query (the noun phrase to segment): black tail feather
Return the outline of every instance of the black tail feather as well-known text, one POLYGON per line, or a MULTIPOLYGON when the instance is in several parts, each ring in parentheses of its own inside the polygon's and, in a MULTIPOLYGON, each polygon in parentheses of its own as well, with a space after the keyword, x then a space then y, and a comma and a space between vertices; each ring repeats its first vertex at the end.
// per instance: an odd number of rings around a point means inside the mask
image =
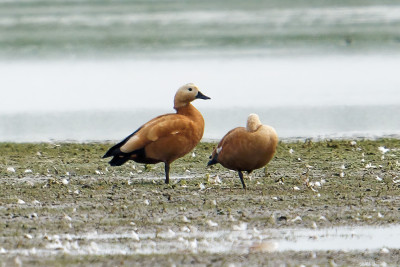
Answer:
POLYGON ((122 152, 120 150, 119 148, 125 144, 129 139, 139 131, 142 127, 140 127, 134 132, 128 136, 123 140, 112 147, 104 154, 102 158, 105 158, 115 156, 122 152))
POLYGON ((124 139, 124 141, 117 144, 112 147, 104 154, 102 158, 105 158, 114 156, 118 156, 122 153, 120 149, 120 147, 126 142, 124 139))
POLYGON ((109 163, 112 166, 120 166, 129 160, 131 158, 128 156, 120 156, 116 155, 118 156, 114 156, 109 163))
POLYGON ((113 156, 114 151, 113 148, 115 147, 113 147, 107 151, 102 157, 103 158, 105 158, 113 156))
POLYGON ((120 166, 129 160, 134 160, 135 162, 142 163, 151 164, 160 162, 160 160, 153 159, 149 158, 146 157, 145 153, 145 149, 143 148, 133 151, 129 153, 125 153, 120 151, 119 147, 118 146, 117 148, 111 149, 103 156, 103 158, 113 156, 113 157, 109 163, 112 166, 120 166))

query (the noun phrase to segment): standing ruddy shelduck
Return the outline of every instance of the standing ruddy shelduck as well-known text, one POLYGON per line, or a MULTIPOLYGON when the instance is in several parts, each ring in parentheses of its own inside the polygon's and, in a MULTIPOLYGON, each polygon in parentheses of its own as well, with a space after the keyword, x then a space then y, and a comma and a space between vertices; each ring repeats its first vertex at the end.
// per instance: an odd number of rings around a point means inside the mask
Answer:
POLYGON ((112 166, 119 166, 130 160, 140 163, 152 164, 162 162, 165 164, 165 183, 169 184, 169 176, 170 164, 175 160, 183 156, 192 150, 202 138, 204 130, 204 120, 201 114, 190 102, 196 99, 210 99, 209 97, 202 94, 196 85, 189 83, 179 88, 174 99, 174 107, 176 113, 161 115, 149 121, 119 143, 110 148, 102 158, 113 157, 113 159, 108 163, 112 166))
POLYGON ((244 189, 246 188, 242 172, 246 170, 249 174, 254 170, 265 166, 273 157, 277 147, 278 139, 276 131, 271 127, 266 125, 262 125, 257 114, 249 114, 247 121, 247 127, 237 127, 228 132, 222 139, 214 150, 210 159, 208 166, 218 163, 229 169, 238 171, 239 176, 244 189))

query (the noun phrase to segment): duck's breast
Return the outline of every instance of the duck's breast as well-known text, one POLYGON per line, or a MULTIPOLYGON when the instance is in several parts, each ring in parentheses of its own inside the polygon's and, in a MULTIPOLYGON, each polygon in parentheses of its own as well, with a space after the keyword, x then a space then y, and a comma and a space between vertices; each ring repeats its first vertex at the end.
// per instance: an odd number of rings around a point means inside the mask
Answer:
POLYGON ((276 131, 271 127, 266 125, 262 125, 257 131, 253 133, 252 141, 257 149, 255 149, 254 156, 257 160, 256 168, 260 168, 267 164, 273 157, 276 151, 277 146, 278 142, 278 137, 276 131))

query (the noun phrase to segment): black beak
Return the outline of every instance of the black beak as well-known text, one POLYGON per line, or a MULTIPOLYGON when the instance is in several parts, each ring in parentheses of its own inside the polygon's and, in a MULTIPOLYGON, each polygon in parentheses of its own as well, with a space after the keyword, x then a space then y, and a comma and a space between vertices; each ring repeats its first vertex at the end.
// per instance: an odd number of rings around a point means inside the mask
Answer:
POLYGON ((213 157, 215 158, 211 158, 213 156, 210 156, 211 159, 207 164, 207 166, 213 165, 218 163, 218 155, 217 154, 213 157))
POLYGON ((196 99, 205 99, 203 100, 211 99, 211 98, 203 94, 199 91, 198 92, 197 96, 196 94, 196 99))

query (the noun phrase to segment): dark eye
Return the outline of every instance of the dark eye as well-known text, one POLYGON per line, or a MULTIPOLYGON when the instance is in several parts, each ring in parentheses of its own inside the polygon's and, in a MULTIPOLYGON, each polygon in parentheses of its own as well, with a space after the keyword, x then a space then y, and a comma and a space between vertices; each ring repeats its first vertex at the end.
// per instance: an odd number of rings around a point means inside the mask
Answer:
POLYGON ((192 91, 192 88, 188 88, 189 91, 192 91))

